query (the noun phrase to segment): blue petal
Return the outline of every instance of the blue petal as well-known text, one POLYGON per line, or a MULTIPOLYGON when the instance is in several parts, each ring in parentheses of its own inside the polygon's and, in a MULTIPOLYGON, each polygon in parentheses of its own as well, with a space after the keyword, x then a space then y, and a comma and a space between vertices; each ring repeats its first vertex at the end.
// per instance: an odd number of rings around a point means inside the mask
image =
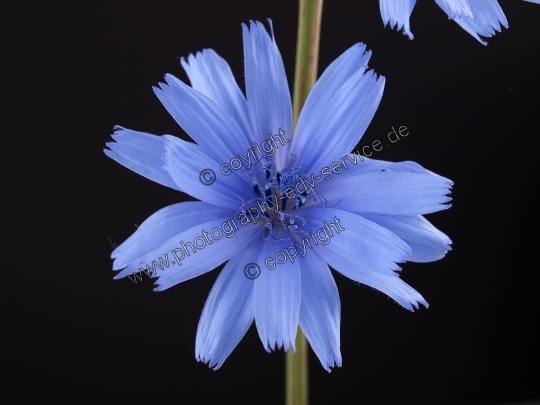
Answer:
POLYGON ((252 130, 246 100, 236 82, 229 66, 226 61, 211 49, 206 49, 194 55, 189 55, 187 63, 182 57, 181 63, 187 74, 191 83, 192 88, 198 91, 213 101, 233 118, 242 130, 245 138, 249 140, 253 131, 252 130))
POLYGON ((330 207, 339 202, 338 209, 354 212, 366 212, 395 215, 422 215, 450 208, 448 203, 452 199, 446 195, 450 193, 453 182, 439 175, 401 172, 388 169, 383 171, 364 173, 343 175, 342 173, 328 180, 319 182, 315 189, 318 194, 326 198, 330 207))
POLYGON ((358 271, 354 263, 348 258, 341 256, 330 254, 323 249, 318 249, 317 252, 330 266, 345 276, 353 280, 371 287, 387 295, 405 308, 411 311, 419 308, 419 304, 423 305, 427 308, 428 304, 420 294, 397 276, 389 276, 374 272, 366 272, 358 271))
POLYGON ((317 246, 329 254, 348 257, 358 271, 367 273, 376 272, 396 278, 396 272, 401 269, 396 263, 404 262, 412 254, 412 250, 404 241, 387 229, 358 215, 337 209, 321 207, 323 208, 309 208, 301 211, 303 218, 307 221, 309 228, 321 242, 317 246))
MULTIPOLYGON (((471 20, 461 17, 453 18, 463 29, 469 33, 485 46, 488 43, 484 41, 478 36, 490 37, 496 33, 495 31, 501 31, 502 29, 501 24, 508 29, 508 23, 503 11, 496 0, 468 0, 473 14, 473 19, 471 20)), ((443 0, 435 0, 438 5, 452 18, 451 10, 448 7, 443 0)))
POLYGON ((313 134, 314 129, 311 122, 321 109, 329 105, 338 92, 348 79, 355 74, 362 74, 366 69, 372 52, 365 52, 366 48, 364 44, 355 44, 347 50, 336 59, 327 67, 310 92, 301 111, 296 128, 294 137, 291 148, 291 153, 301 156, 304 163, 309 163, 302 152, 313 146, 310 138, 313 134))
MULTIPOLYGON (((152 256, 155 251, 160 249, 170 238, 173 238, 193 227, 215 220, 223 219, 227 220, 235 215, 235 210, 218 207, 202 202, 183 202, 166 207, 154 213, 139 226, 136 232, 132 235, 112 252, 111 258, 115 259, 113 266, 113 270, 121 269, 134 263, 139 264, 145 257, 152 256)), ((151 257, 150 261, 158 258, 156 257, 151 257)))
POLYGON ((410 246, 413 253, 407 260, 413 262, 429 262, 438 260, 443 258, 448 251, 452 250, 450 246, 452 243, 448 236, 441 232, 422 216, 412 216, 386 215, 367 213, 357 213, 360 215, 386 228, 398 236, 410 246))
POLYGON ((540 4, 540 0, 523 0, 525 1, 532 2, 530 3, 540 4))
POLYGON ((393 163, 385 169, 396 172, 416 173, 421 174, 429 174, 434 175, 440 178, 444 178, 435 173, 426 169, 419 164, 415 162, 411 161, 404 161, 398 162, 393 163))
POLYGON ((234 196, 238 195, 248 201, 254 196, 251 179, 247 173, 232 170, 227 177, 220 171, 220 164, 204 153, 198 145, 191 143, 169 135, 164 135, 163 140, 164 158, 165 166, 173 180, 182 187, 183 191, 196 198, 214 205, 237 209, 241 204, 240 200, 234 196), (204 181, 213 179, 215 181, 207 186, 204 181), (214 173, 209 172, 208 169, 214 173))
MULTIPOLYGON (((398 163, 394 162, 367 158, 367 157, 355 153, 353 154, 346 154, 339 159, 342 170, 340 173, 330 171, 330 175, 325 172, 322 177, 317 180, 316 177, 319 177, 324 167, 320 167, 314 172, 303 177, 312 184, 315 180, 315 190, 317 194, 326 194, 331 186, 337 181, 348 182, 360 174, 375 172, 379 172, 383 170, 388 170, 395 165, 403 163, 402 161, 398 163)), ((327 166, 330 170, 331 164, 327 166)), ((339 171, 338 167, 335 171, 339 171)), ((333 161, 337 162, 338 160, 333 161)))
MULTIPOLYGON (((213 240, 211 244, 204 247, 204 252, 197 255, 190 250, 190 256, 183 262, 181 267, 175 266, 162 273, 160 277, 156 282, 157 287, 153 291, 162 291, 172 286, 206 273, 212 270, 221 264, 244 251, 245 247, 254 240, 261 237, 260 227, 250 225, 242 226, 237 222, 238 229, 233 236, 229 237, 224 236, 218 240, 213 240)), ((200 237, 203 229, 208 232, 215 227, 221 227, 224 221, 217 221, 207 222, 182 233, 172 240, 167 242, 166 246, 169 252, 173 249, 181 247, 181 241, 193 243, 195 237, 200 237)))
POLYGON ((264 243, 257 262, 262 273, 255 281, 254 302, 256 326, 264 348, 268 351, 283 347, 286 352, 291 345, 295 352, 295 340, 298 326, 301 292, 301 280, 300 267, 297 259, 292 263, 288 261, 283 264, 269 263, 276 264, 276 268, 269 270, 264 261, 270 257, 274 257, 292 243, 285 241, 277 241, 270 238, 264 243))
MULTIPOLYGON (((435 173, 426 169, 416 162, 410 161, 394 162, 368 158, 368 157, 354 153, 355 154, 347 154, 340 158, 340 166, 343 170, 340 172, 333 172, 332 176, 325 175, 323 178, 316 181, 317 192, 320 190, 325 190, 328 185, 333 184, 336 180, 328 182, 326 179, 330 180, 335 174, 339 174, 340 181, 347 181, 360 174, 389 170, 395 172, 402 172, 424 174, 430 174, 441 177, 435 173)), ((312 179, 308 177, 306 178, 311 181, 312 179)))
MULTIPOLYGON (((254 135, 259 142, 267 138, 268 134, 277 134, 280 128, 285 132, 285 136, 290 139, 292 124, 292 110, 290 94, 282 59, 273 36, 271 37, 260 22, 251 22, 249 28, 244 24, 242 25, 243 31, 245 66, 245 80, 248 108, 254 135)), ((278 148, 274 156, 274 162, 280 167, 284 167, 290 144, 286 143, 278 148)))
POLYGON ((341 367, 342 361, 340 350, 340 299, 336 284, 329 268, 319 257, 312 254, 308 254, 300 260, 301 274, 301 284, 302 288, 299 318, 299 324, 315 353, 321 362, 324 368, 328 371, 335 366, 341 367))
POLYGON ((354 45, 343 53, 328 66, 312 88, 305 102, 298 120, 295 136, 293 143, 294 147, 294 151, 302 151, 310 136, 302 136, 302 127, 306 125, 309 118, 307 111, 314 109, 319 105, 328 105, 344 83, 354 74, 361 71, 365 71, 371 55, 371 51, 365 52, 366 46, 360 43, 354 45))
MULTIPOLYGON (((322 84, 321 92, 330 92, 332 98, 323 98, 317 103, 309 104, 302 112, 302 125, 297 126, 291 152, 301 157, 302 169, 308 173, 320 171, 325 165, 340 158, 349 153, 360 140, 375 113, 381 99, 384 86, 384 77, 377 80, 372 70, 364 74, 365 66, 359 63, 358 70, 354 73, 337 89, 333 85, 332 76, 322 84)), ((341 79, 338 74, 333 74, 337 79, 341 79)))
POLYGON ((469 1, 471 0, 436 0, 439 5, 443 8, 450 18, 454 19, 459 18, 464 18, 469 20, 473 19, 473 13, 470 6, 469 1))
POLYGON ((168 172, 163 166, 161 142, 162 137, 146 133, 130 130, 116 125, 115 132, 111 137, 117 142, 110 142, 105 145, 110 148, 104 150, 105 154, 122 165, 147 178, 165 186, 170 187, 181 191, 181 187, 174 182, 168 172))
POLYGON ((240 153, 245 153, 251 146, 238 125, 232 117, 213 101, 199 92, 193 89, 172 75, 168 74, 165 77, 167 84, 161 84, 161 88, 154 88, 155 93, 170 114, 191 138, 199 145, 206 154, 216 161, 222 163, 228 162, 231 158, 240 153))
POLYGON ((247 332, 254 319, 253 295, 254 287, 254 281, 245 277, 243 269, 247 262, 256 261, 259 253, 257 240, 240 254, 234 257, 229 261, 219 275, 209 295, 204 307, 197 330, 195 351, 197 360, 206 363, 215 370, 219 369, 225 360, 247 332))
MULTIPOLYGON (((345 182, 350 180, 356 176, 363 173, 378 172, 383 170, 387 170, 394 165, 399 164, 394 162, 367 158, 367 157, 354 153, 355 154, 347 154, 342 157, 340 166, 343 170, 339 173, 339 181, 345 182)), ((322 167, 311 173, 306 172, 302 176, 306 182, 305 184, 309 183, 312 188, 315 183, 314 191, 319 195, 326 196, 331 186, 338 180, 330 180, 337 174, 330 171, 322 175, 321 171, 325 168, 330 169, 331 163, 328 166, 322 167)), ((310 206, 311 202, 308 196, 307 200, 310 202, 305 206, 310 206)), ((337 162, 338 160, 333 161, 337 162)))
MULTIPOLYGON (((388 275, 375 266, 381 266, 381 261, 386 260, 385 269, 391 269, 395 267, 394 262, 403 262, 410 253, 410 250, 406 244, 390 231, 366 219, 356 215, 335 209, 309 209, 304 216, 312 230, 322 226, 324 221, 329 224, 330 229, 334 229, 330 222, 336 223, 334 217, 340 220, 338 225, 342 226, 343 230, 328 239, 330 241, 325 245, 321 245, 322 241, 316 245, 313 243, 313 251, 340 273, 353 280, 370 286, 388 295, 408 310, 413 310, 413 306, 418 308, 418 303, 428 306, 421 295, 401 280, 396 273, 392 275, 388 275), (356 240, 357 247, 355 253, 351 254, 351 234, 356 240)), ((325 236, 318 239, 327 239, 325 236)))
POLYGON ((411 39, 415 38, 410 30, 409 19, 415 4, 417 0, 380 0, 380 6, 381 14, 384 25, 389 24, 390 27, 398 30, 403 29, 404 33, 411 39))

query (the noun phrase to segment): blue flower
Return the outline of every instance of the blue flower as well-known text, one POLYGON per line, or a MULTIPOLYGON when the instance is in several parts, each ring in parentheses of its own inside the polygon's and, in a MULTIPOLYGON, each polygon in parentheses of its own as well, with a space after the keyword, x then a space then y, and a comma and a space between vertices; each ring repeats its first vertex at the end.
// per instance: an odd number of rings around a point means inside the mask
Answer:
POLYGON ((254 320, 265 350, 294 347, 299 325, 325 369, 342 365, 340 350, 340 298, 329 265, 349 278, 383 292, 408 309, 427 304, 422 296, 398 277, 401 261, 428 262, 441 259, 450 248, 451 241, 421 215, 449 208, 451 182, 410 161, 397 163, 375 160, 351 153, 368 126, 382 97, 384 78, 366 70, 370 54, 361 43, 350 47, 327 68, 308 95, 291 141, 292 122, 291 101, 283 63, 274 39, 258 21, 243 26, 246 98, 238 87, 227 63, 209 48, 181 62, 191 82, 190 87, 171 75, 154 91, 167 110, 196 143, 187 142, 170 135, 158 136, 117 127, 106 154, 126 167, 158 183, 186 193, 202 201, 179 203, 159 210, 140 225, 136 232, 112 252, 113 270, 121 270, 115 278, 127 277, 143 268, 158 278, 156 292, 213 270, 226 261, 205 303, 196 335, 196 358, 217 370, 246 333, 254 320))
MULTIPOLYGON (((502 30, 500 24, 508 29, 508 23, 504 14, 501 8, 496 0, 434 0, 443 11, 466 31, 484 45, 488 44, 478 36, 489 37, 502 30)), ((417 0, 380 0, 380 6, 382 19, 384 24, 389 24, 391 28, 403 29, 404 33, 412 40, 414 36, 410 30, 409 19, 415 4, 417 0)))

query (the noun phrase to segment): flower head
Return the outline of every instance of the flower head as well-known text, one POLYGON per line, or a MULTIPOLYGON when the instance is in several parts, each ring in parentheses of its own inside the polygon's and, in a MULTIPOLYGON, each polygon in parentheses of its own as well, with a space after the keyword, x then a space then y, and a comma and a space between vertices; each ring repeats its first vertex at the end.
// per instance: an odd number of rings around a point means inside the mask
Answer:
POLYGON ((167 110, 196 143, 186 142, 170 135, 157 136, 117 127, 106 155, 151 180, 186 193, 201 201, 175 204, 158 211, 141 224, 137 231, 112 253, 114 270, 121 270, 115 278, 126 277, 144 268, 156 278, 157 292, 208 272, 226 262, 205 303, 196 335, 196 358, 218 369, 244 335, 254 320, 265 350, 294 347, 298 325, 302 329, 325 369, 341 365, 340 342, 340 299, 329 265, 349 278, 383 292, 408 309, 427 304, 421 295, 399 278, 399 263, 406 261, 426 262, 441 259, 450 248, 451 240, 425 220, 421 215, 449 208, 451 182, 411 162, 396 163, 371 159, 350 153, 363 135, 377 108, 383 92, 384 78, 366 70, 370 54, 361 43, 350 47, 327 68, 309 94, 291 140, 292 120, 290 95, 282 60, 274 39, 259 22, 243 25, 246 97, 238 87, 227 63, 209 48, 181 62, 188 75, 191 87, 171 75, 154 91, 167 110))
MULTIPOLYGON (((495 35, 496 31, 501 31, 501 25, 508 28, 508 23, 504 14, 501 8, 496 0, 434 0, 447 15, 449 19, 453 19, 457 23, 466 31, 484 45, 488 44, 478 36, 489 37, 495 35)), ((409 19, 416 2, 416 0, 380 0, 380 9, 384 25, 389 24, 391 28, 403 29, 403 32, 411 39, 415 38, 410 30, 409 19)))

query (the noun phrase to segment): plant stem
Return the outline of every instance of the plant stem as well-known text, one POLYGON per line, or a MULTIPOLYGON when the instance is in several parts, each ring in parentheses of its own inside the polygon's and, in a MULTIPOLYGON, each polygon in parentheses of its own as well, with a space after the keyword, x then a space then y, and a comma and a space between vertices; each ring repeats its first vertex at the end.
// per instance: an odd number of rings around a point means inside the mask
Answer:
POLYGON ((320 32, 323 0, 299 0, 299 11, 297 44, 293 98, 293 126, 295 126, 300 112, 307 97, 317 78, 317 72, 319 52, 320 32))
MULTIPOLYGON (((297 125, 298 117, 306 99, 317 78, 320 32, 323 0, 299 0, 298 32, 293 97, 293 127, 297 125)), ((302 331, 298 328, 296 339, 296 354, 290 349, 286 354, 286 379, 285 383, 286 389, 285 401, 286 405, 308 405, 308 343, 302 331)))
POLYGON ((298 329, 296 340, 296 353, 293 354, 291 348, 286 354, 286 396, 285 401, 286 405, 308 405, 308 353, 309 345, 303 333, 299 327, 298 329))

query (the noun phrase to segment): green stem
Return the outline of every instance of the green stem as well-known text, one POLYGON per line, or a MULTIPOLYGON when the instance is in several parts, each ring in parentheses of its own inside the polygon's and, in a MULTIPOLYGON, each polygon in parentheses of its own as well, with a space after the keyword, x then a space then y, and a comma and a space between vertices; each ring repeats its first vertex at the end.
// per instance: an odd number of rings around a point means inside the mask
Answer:
POLYGON ((322 10, 323 0, 300 0, 299 5, 298 31, 293 98, 293 126, 295 126, 300 112, 307 97, 317 78, 317 72, 319 52, 319 46, 322 10))
POLYGON ((296 353, 293 354, 292 350, 289 350, 286 354, 286 396, 285 401, 286 405, 308 405, 308 353, 309 345, 303 333, 299 327, 298 329, 296 340, 296 353))
MULTIPOLYGON (((300 0, 299 5, 298 33, 293 99, 293 126, 295 126, 304 103, 317 78, 317 72, 321 21, 323 0, 300 0)), ((296 340, 296 353, 293 354, 291 349, 286 354, 286 390, 285 401, 286 405, 308 405, 308 343, 302 331, 298 328, 296 340)))

